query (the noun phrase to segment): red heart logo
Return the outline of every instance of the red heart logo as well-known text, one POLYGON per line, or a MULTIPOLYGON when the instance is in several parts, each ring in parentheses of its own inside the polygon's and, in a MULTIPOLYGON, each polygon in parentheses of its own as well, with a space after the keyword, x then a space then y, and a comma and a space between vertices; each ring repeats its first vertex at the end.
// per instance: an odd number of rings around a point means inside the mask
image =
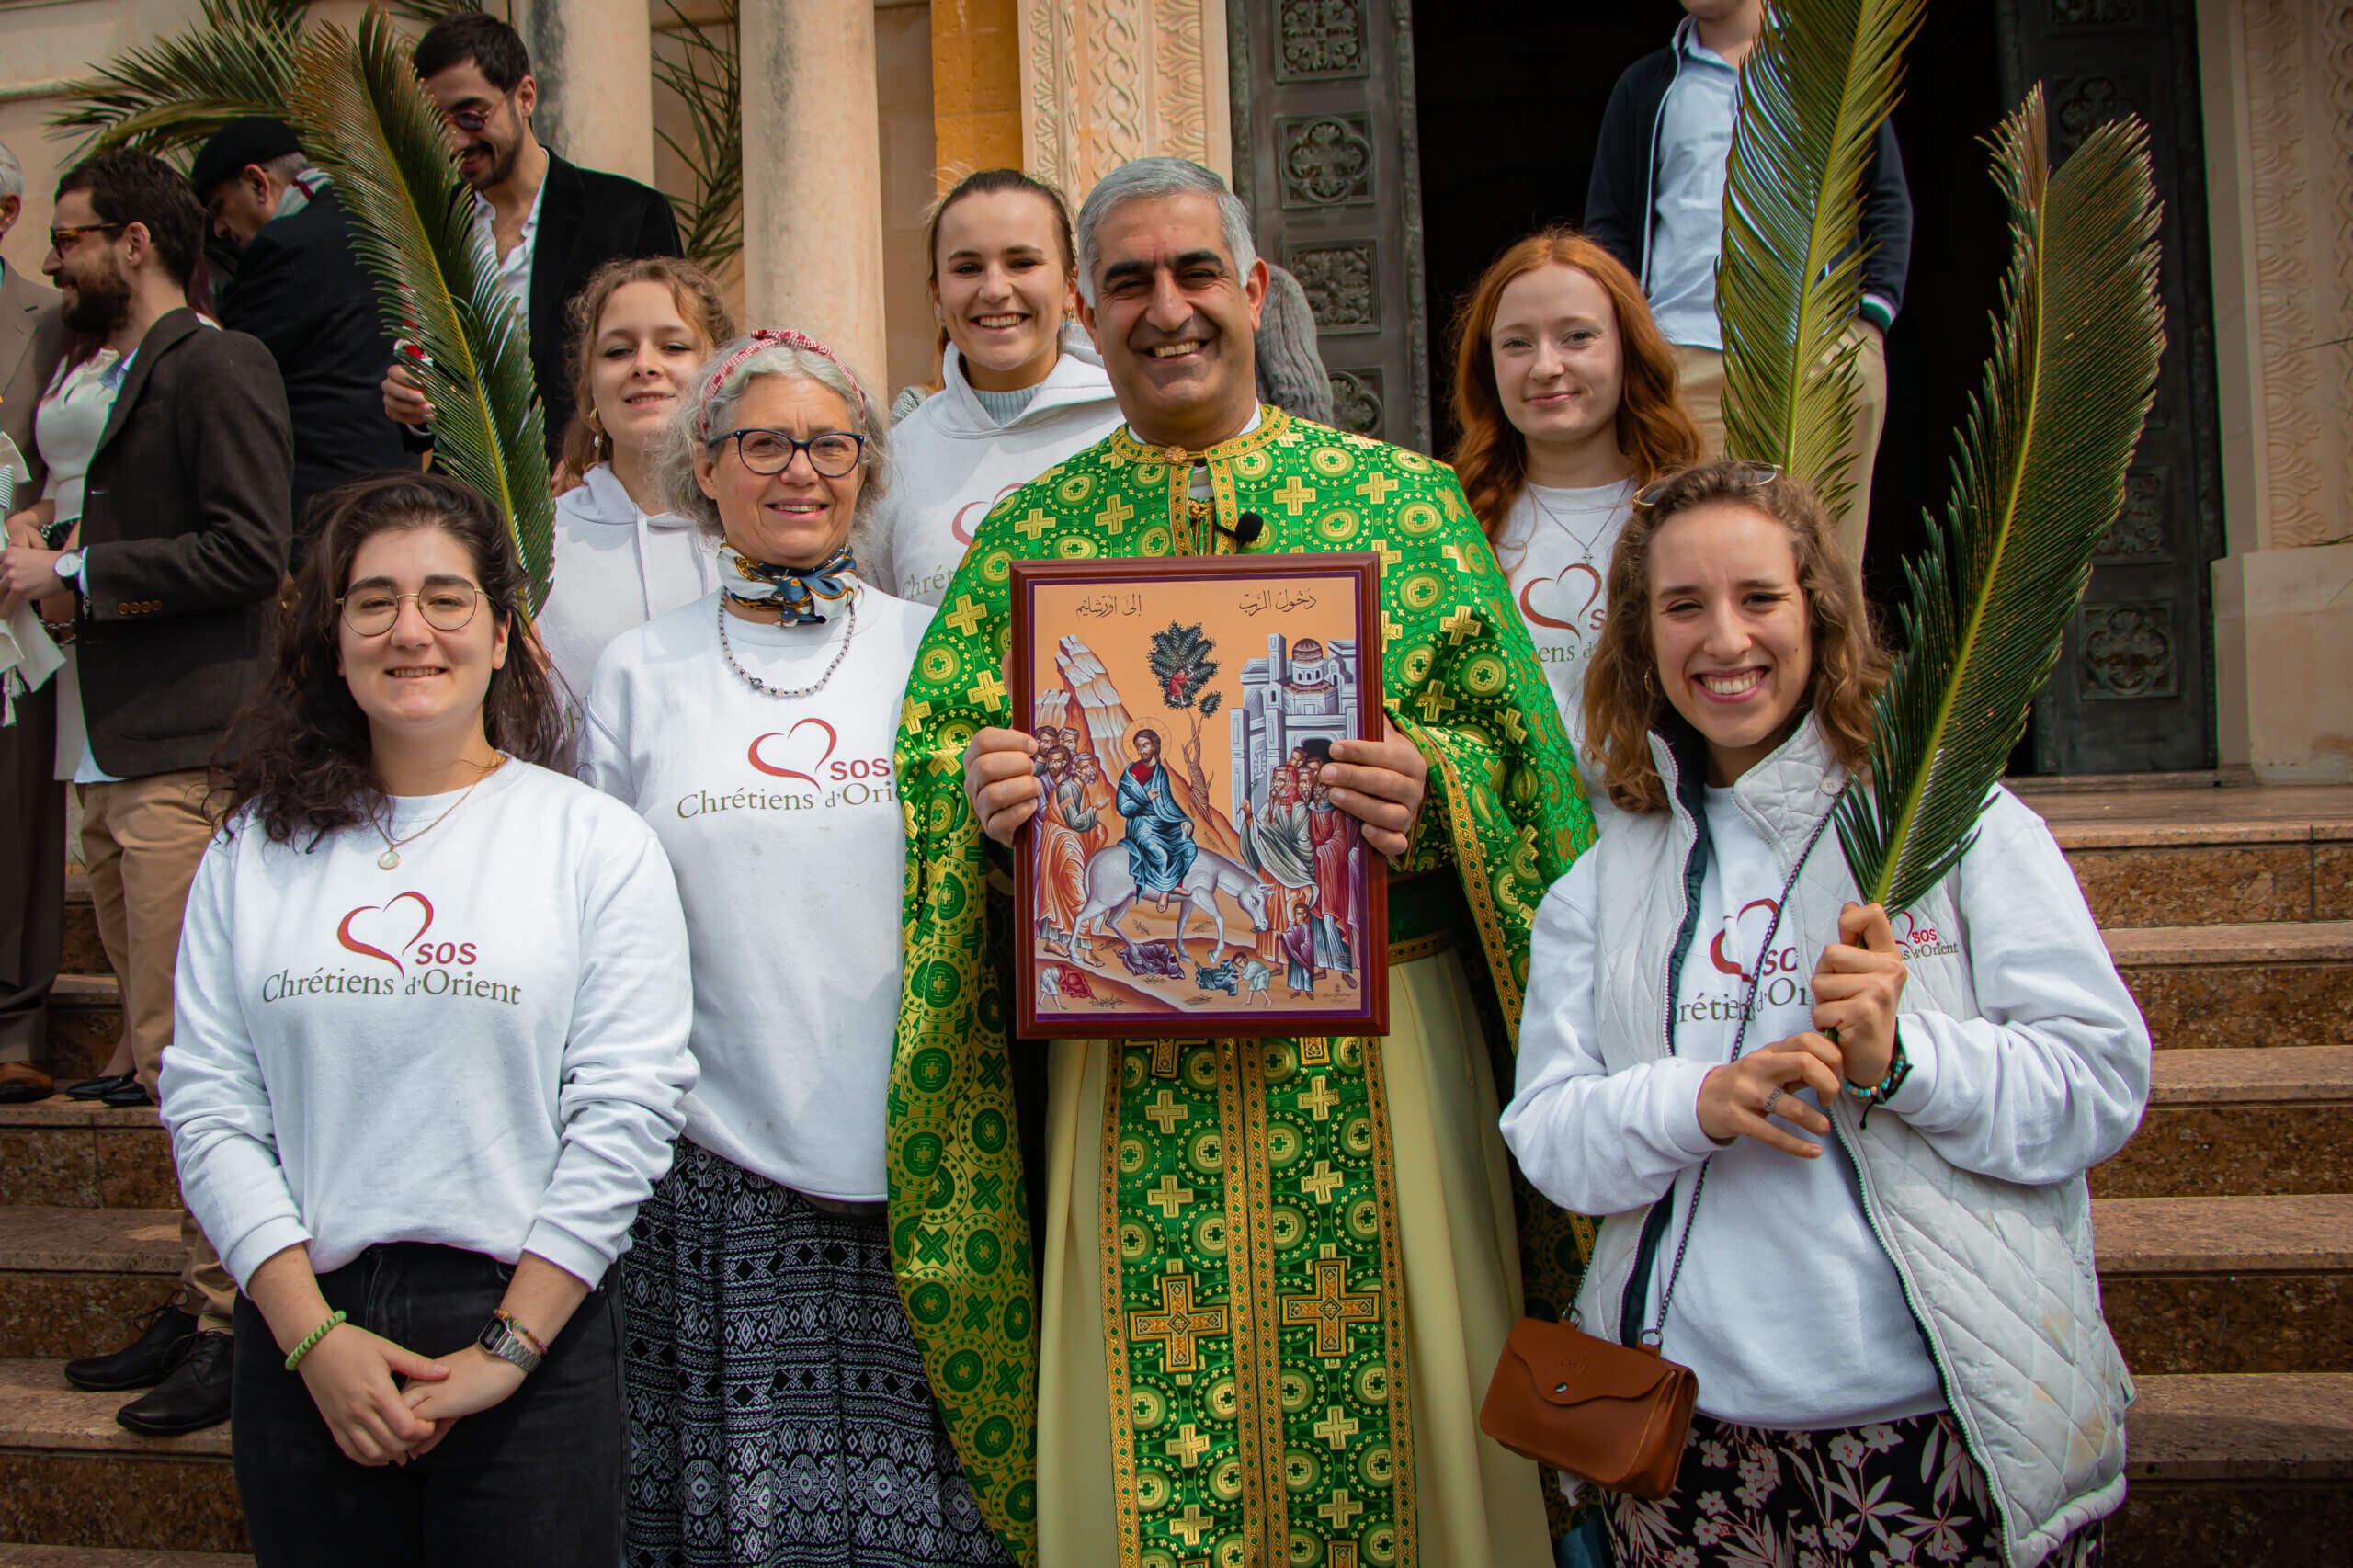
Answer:
MULTIPOLYGON (((419 892, 404 892, 381 905, 358 907, 342 918, 336 933, 340 946, 355 953, 378 959, 392 965, 396 971, 404 973, 404 966, 396 955, 422 938, 434 921, 434 911, 428 900, 419 892), (354 934, 354 924, 363 915, 381 914, 388 916, 395 905, 413 901, 422 912, 422 921, 406 937, 380 947, 354 934)), ((401 922, 394 920, 392 927, 396 929, 401 922)))
POLYGON ((1603 582, 1599 572, 1587 562, 1574 562, 1552 578, 1530 578, 1519 594, 1519 606, 1528 619, 1539 624, 1582 634, 1586 630, 1581 619, 1602 593, 1603 582), (1585 599, 1568 611, 1566 619, 1539 609, 1533 599, 1539 588, 1548 590, 1547 598, 1556 608, 1563 608, 1574 590, 1570 578, 1582 575, 1589 584, 1585 599), (1557 601, 1552 597, 1553 590, 1559 594, 1557 601))
MULTIPOLYGON (((1709 950, 1711 962, 1722 973, 1744 979, 1751 978, 1740 963, 1726 954, 1724 948, 1725 938, 1742 926, 1750 914, 1760 909, 1767 912, 1767 926, 1770 925, 1774 914, 1778 912, 1778 904, 1773 899, 1758 899, 1743 907, 1717 934, 1711 943, 1709 950)), ((1763 934, 1760 929, 1758 939, 1761 944, 1763 934)))
POLYGON ((984 517, 1006 495, 1022 487, 1020 483, 1006 484, 986 501, 976 501, 969 503, 955 513, 951 520, 951 530, 960 543, 969 548, 975 540, 967 520, 984 517))
POLYGON ((771 776, 798 779, 815 787, 822 787, 814 773, 776 765, 763 759, 761 750, 763 744, 770 739, 783 739, 790 743, 791 737, 806 727, 814 726, 824 733, 824 751, 810 766, 812 769, 821 769, 833 754, 837 744, 837 735, 832 725, 822 718, 809 717, 799 721, 786 732, 766 733, 755 738, 747 751, 747 759, 756 769, 771 776))

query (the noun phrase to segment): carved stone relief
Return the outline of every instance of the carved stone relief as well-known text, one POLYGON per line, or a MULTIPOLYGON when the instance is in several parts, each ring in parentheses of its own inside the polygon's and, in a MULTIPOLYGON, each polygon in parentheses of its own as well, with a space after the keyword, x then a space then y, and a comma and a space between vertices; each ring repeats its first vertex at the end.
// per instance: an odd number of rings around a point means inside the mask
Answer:
POLYGON ((2179 687, 2175 652, 2174 604, 2168 600, 2086 604, 2081 611, 2082 658, 2080 665, 2080 693, 2086 699, 2110 699, 2176 695, 2179 687))
POLYGON ((2171 558, 2165 543, 2165 472, 2163 468, 2134 468, 2127 475, 2122 504, 2098 548, 2096 559, 2101 562, 2161 562, 2171 558))
POLYGON ((1277 20, 1279 51, 1275 62, 1276 78, 1285 83, 1363 77, 1370 70, 1362 0, 1281 0, 1277 20))
POLYGON ((1288 265, 1302 285, 1321 334, 1376 333, 1381 328, 1377 284, 1378 264, 1375 241, 1295 245, 1288 265))
POLYGON ((1023 163, 1029 172, 1060 186, 1075 208, 1100 176, 1131 158, 1155 153, 1188 157, 1231 177, 1231 137, 1226 80, 1224 0, 1021 0, 1020 16, 1023 163))
POLYGON ((1350 369, 1333 369, 1328 372, 1334 398, 1336 427, 1359 434, 1375 435, 1381 430, 1385 406, 1381 392, 1382 374, 1377 367, 1350 369))
POLYGON ((1276 122, 1278 165, 1282 179, 1282 206, 1294 209, 1366 204, 1373 201, 1374 150, 1368 131, 1369 117, 1360 113, 1279 119, 1276 122))

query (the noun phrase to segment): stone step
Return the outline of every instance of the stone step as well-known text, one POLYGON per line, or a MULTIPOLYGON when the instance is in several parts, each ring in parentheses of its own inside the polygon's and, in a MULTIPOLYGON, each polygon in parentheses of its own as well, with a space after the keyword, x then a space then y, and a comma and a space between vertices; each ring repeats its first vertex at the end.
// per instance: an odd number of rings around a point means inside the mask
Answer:
POLYGON ((2097 1199, 2092 1207, 2105 1315, 2130 1367, 2137 1373, 2353 1373, 2353 1194, 2097 1199))
POLYGON ((2111 954, 2146 1017, 2159 1049, 2353 1045, 2353 919, 2318 922, 2108 929, 2104 934, 2111 954))
POLYGON ((37 1103, 0 1106, 0 1204, 58 1207, 157 1209, 177 1207, 179 1199, 167 1136, 153 1108, 114 1108, 57 1096, 37 1103))
POLYGON ((2190 926, 2353 918, 2353 786, 2220 789, 2164 782, 2133 790, 2071 790, 2041 781, 2017 781, 2020 797, 2044 816, 2068 857, 2096 915, 2104 926, 2190 926))
POLYGON ((2147 1375, 2136 1379, 2138 1398, 2129 1416, 2128 1499, 2109 1530, 2107 1563, 2112 1568, 2174 1568, 2188 1564, 2242 1564, 2275 1568, 2335 1568, 2346 1561, 2346 1541, 2353 1537, 2353 1375, 2147 1375))
MULTIPOLYGON (((0 1207, 0 1358, 49 1357, 65 1359, 115 1351, 137 1337, 153 1309, 176 1296, 182 1255, 176 1210, 0 1207)), ((0 1539, 11 1533, 0 1517, 0 1539)))
POLYGON ((244 1554, 52 1546, 0 1542, 0 1568, 253 1568, 254 1558, 244 1554))
POLYGON ((61 973, 103 975, 112 971, 100 937, 85 874, 75 870, 68 875, 63 908, 61 973))
POLYGON ((0 1358, 0 1540, 126 1551, 234 1553, 248 1548, 232 1471, 228 1426, 169 1440, 139 1437, 116 1425, 113 1414, 130 1395, 82 1393, 66 1386, 57 1359, 0 1358))
POLYGON ((2139 1131, 2122 1152, 2089 1174, 2096 1198, 2137 1198, 2353 1192, 2353 1046, 2292 1046, 2231 1050, 2160 1050, 2154 1053, 2151 1101, 2139 1131))
POLYGON ((97 1075, 104 1068, 122 1030, 119 984, 110 972, 91 973, 61 972, 50 996, 49 1071, 60 1084, 97 1075))

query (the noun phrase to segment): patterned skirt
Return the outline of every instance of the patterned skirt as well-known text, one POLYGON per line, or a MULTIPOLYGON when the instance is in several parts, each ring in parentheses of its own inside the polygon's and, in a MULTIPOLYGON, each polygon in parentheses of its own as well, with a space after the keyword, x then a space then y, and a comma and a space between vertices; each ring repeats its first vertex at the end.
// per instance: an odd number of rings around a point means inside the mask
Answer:
POLYGON ((684 1139, 672 1170, 640 1208, 621 1276, 631 1452, 625 1544, 630 1568, 990 1568, 1011 1562, 983 1520, 939 1416, 892 1278, 885 1223, 837 1215, 684 1139))
MULTIPOLYGON (((1890 1563, 2000 1568, 2004 1559, 1997 1519, 1983 1471, 1968 1453, 1951 1415, 1942 1413, 1844 1429, 1771 1430, 1731 1424, 1695 1414, 1674 1494, 1654 1502, 1612 1494, 1606 1520, 1617 1568, 1881 1568, 1890 1563)), ((2098 1568, 2104 1520, 2075 1533, 2045 1560, 2046 1568, 2098 1568)))

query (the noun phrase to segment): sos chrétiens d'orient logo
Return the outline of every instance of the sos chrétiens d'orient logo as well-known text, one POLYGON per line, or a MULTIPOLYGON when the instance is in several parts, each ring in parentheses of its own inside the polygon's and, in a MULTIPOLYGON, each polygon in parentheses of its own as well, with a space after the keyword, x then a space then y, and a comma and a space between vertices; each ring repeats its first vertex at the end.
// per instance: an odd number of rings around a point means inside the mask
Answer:
POLYGON ((682 821, 732 811, 794 811, 897 801, 893 765, 890 756, 837 757, 840 744, 837 732, 828 721, 813 716, 800 720, 785 731, 762 733, 749 743, 745 760, 762 776, 808 786, 812 793, 754 786, 722 793, 698 790, 680 797, 675 808, 682 821))
POLYGON ((339 920, 335 931, 337 946, 364 962, 365 967, 345 970, 321 965, 307 975, 282 969, 264 983, 263 1003, 322 994, 453 996, 519 1005, 519 984, 485 979, 472 972, 480 958, 478 943, 432 935, 438 915, 429 899, 421 892, 406 890, 377 904, 357 906, 339 920))

